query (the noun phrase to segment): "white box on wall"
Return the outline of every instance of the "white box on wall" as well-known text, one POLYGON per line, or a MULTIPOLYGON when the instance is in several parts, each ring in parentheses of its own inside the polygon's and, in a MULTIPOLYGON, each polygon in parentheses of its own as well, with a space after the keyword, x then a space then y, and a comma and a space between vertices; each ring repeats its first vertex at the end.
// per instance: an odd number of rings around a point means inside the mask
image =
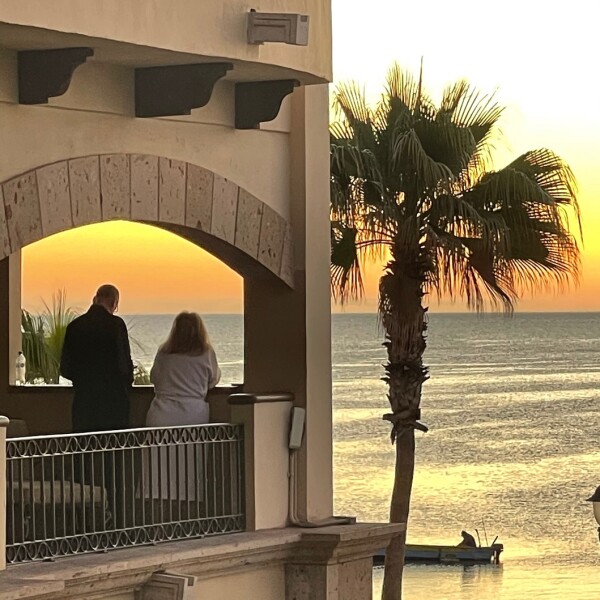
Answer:
POLYGON ((293 45, 308 46, 309 22, 309 16, 292 13, 260 13, 252 10, 248 14, 248 28, 247 32, 249 44, 276 43, 284 43, 293 45))

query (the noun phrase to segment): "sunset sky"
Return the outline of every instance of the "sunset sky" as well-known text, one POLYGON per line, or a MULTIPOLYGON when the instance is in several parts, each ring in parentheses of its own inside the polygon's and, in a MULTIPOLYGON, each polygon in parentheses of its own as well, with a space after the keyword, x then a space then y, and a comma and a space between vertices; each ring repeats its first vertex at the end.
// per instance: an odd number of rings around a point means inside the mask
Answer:
MULTIPOLYGON (((553 5, 536 0, 489 3, 467 0, 398 3, 387 0, 334 0, 334 76, 336 81, 353 79, 363 83, 374 101, 381 90, 387 69, 394 60, 417 73, 421 56, 424 61, 425 86, 437 96, 446 84, 463 77, 485 91, 497 91, 497 98, 507 109, 501 121, 502 136, 497 143, 496 164, 500 166, 527 150, 548 146, 571 164, 578 181, 584 229, 583 280, 579 288, 564 294, 522 299, 520 310, 600 310, 600 274, 596 266, 600 260, 600 204, 595 201, 600 184, 600 171, 595 165, 600 156, 600 114, 596 109, 600 94, 597 73, 597 9, 588 1, 574 0, 555 11, 553 5)), ((121 309, 124 313, 154 312, 171 313, 186 308, 207 312, 240 312, 242 308, 242 283, 239 277, 202 250, 168 233, 140 225, 118 223, 95 226, 49 238, 24 250, 23 303, 27 308, 40 308, 40 298, 50 299, 54 290, 66 288, 70 303, 84 308, 98 283, 113 282, 123 290, 121 309)), ((346 310, 368 312, 376 307, 376 283, 382 266, 373 264, 368 267, 366 299, 346 310)), ((465 310, 462 305, 453 306, 432 302, 432 310, 465 310)))

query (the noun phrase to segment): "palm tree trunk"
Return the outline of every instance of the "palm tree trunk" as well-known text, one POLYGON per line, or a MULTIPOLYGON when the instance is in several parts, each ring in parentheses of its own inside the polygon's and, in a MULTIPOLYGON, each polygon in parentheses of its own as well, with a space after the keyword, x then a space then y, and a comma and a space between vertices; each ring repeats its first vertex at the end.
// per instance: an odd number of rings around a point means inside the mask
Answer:
MULTIPOLYGON (((420 418, 420 404, 422 384, 427 380, 427 370, 423 365, 423 354, 425 349, 426 311, 423 306, 423 280, 419 272, 414 270, 416 261, 403 262, 407 269, 394 260, 388 265, 387 274, 382 278, 380 293, 383 301, 380 306, 383 324, 386 331, 386 344, 388 351, 388 362, 385 367, 392 413, 383 417, 393 423, 392 441, 396 443, 395 477, 390 509, 390 523, 407 523, 408 519, 415 463, 415 436, 413 424, 420 418)), ((406 531, 392 540, 386 551, 384 580, 382 600, 400 600, 402 596, 402 579, 405 551, 406 531)))
MULTIPOLYGON (((415 461, 414 430, 408 430, 396 440, 396 454, 395 477, 390 509, 390 523, 406 523, 408 519, 415 461)), ((400 535, 392 539, 386 551, 384 580, 382 596, 382 600, 397 600, 402 598, 402 581, 405 553, 406 531, 400 535)))

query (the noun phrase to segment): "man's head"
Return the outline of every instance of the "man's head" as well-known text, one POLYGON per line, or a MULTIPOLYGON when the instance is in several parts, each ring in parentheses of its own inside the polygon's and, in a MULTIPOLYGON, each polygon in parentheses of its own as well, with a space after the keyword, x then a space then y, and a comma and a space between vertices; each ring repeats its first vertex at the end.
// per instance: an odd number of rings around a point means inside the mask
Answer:
POLYGON ((93 304, 100 305, 102 306, 112 314, 117 310, 119 301, 119 290, 113 285, 109 284, 105 284, 99 287, 93 299, 93 304))

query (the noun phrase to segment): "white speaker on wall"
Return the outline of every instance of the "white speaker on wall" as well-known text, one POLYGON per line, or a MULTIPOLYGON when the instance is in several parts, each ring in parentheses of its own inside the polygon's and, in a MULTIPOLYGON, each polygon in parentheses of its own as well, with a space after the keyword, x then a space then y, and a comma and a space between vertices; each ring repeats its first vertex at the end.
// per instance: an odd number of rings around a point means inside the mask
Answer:
POLYGON ((262 13, 251 10, 248 14, 248 27, 247 32, 249 44, 278 43, 284 43, 293 45, 304 46, 308 46, 309 23, 309 19, 308 15, 304 15, 292 13, 262 13))

